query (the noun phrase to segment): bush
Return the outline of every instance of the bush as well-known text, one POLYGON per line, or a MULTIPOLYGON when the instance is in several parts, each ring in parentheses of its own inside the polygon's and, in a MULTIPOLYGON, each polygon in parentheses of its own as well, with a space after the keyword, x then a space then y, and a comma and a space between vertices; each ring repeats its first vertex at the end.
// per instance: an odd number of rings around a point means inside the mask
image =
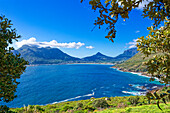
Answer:
POLYGON ((94 100, 92 104, 93 106, 98 108, 98 107, 102 108, 106 108, 109 107, 109 106, 106 100, 102 99, 97 99, 99 100, 94 100))
POLYGON ((1 105, 0 108, 0 113, 3 112, 1 113, 5 112, 3 113, 8 112, 9 108, 5 105, 1 105))
POLYGON ((77 110, 79 111, 74 111, 74 113, 88 113, 88 111, 86 110, 77 110))
POLYGON ((95 107, 89 106, 85 106, 83 110, 87 111, 85 110, 92 111, 92 113, 95 109, 95 107))
POLYGON ((36 104, 35 109, 42 112, 43 111, 45 111, 41 106, 37 105, 36 104))
POLYGON ((61 109, 61 111, 65 111, 65 112, 70 109, 73 109, 73 107, 67 105, 65 106, 61 109))
POLYGON ((139 99, 141 99, 137 96, 133 96, 135 97, 131 97, 127 100, 133 105, 137 105, 139 103, 139 99))
POLYGON ((123 108, 127 107, 127 105, 123 103, 118 103, 117 108, 123 108))
POLYGON ((131 102, 127 102, 127 105, 131 105, 131 102))
POLYGON ((77 108, 82 108, 83 106, 83 104, 81 103, 77 103, 77 108))

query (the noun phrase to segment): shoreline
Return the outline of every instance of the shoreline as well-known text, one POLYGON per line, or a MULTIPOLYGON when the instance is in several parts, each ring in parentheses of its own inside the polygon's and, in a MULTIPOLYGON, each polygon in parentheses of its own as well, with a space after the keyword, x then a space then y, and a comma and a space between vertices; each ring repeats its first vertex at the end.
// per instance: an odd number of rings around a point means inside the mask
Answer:
POLYGON ((60 63, 58 64, 35 64, 25 65, 28 66, 34 66, 47 65, 63 65, 76 64, 95 64, 108 65, 116 65, 112 63, 60 63))
POLYGON ((139 76, 148 77, 146 78, 150 78, 152 77, 148 75, 144 72, 135 72, 124 69, 113 66, 110 68, 113 68, 117 70, 122 72, 126 72, 139 75, 139 76))
MULTIPOLYGON (((148 77, 146 78, 151 78, 151 75, 147 75, 146 72, 135 72, 124 69, 113 66, 110 68, 113 68, 119 71, 124 72, 135 74, 137 74, 139 76, 148 77)), ((159 81, 159 79, 154 77, 156 81, 159 81)))

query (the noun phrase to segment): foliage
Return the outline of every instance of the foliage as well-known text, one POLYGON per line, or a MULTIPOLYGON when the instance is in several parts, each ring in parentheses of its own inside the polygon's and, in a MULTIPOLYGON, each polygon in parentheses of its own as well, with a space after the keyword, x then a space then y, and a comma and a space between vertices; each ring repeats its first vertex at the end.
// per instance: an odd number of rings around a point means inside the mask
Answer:
MULTIPOLYGON (((63 103, 51 104, 42 106, 36 105, 30 105, 20 108, 11 108, 10 110, 14 112, 20 113, 31 112, 31 111, 34 112, 39 113, 37 112, 46 113, 59 113, 68 112, 81 113, 85 113, 98 111, 106 109, 115 109, 119 108, 119 109, 132 107, 136 106, 147 105, 149 104, 147 98, 144 96, 129 96, 125 97, 111 97, 107 100, 108 97, 106 97, 94 99, 83 100, 75 101, 61 102, 63 103), (129 99, 133 99, 131 98, 139 98, 138 103, 139 104, 134 105, 130 103, 131 104, 127 104, 129 103, 129 99), (100 106, 102 104, 97 100, 102 100, 107 101, 104 103, 107 103, 107 107, 103 108, 100 108, 100 106), (93 104, 97 102, 98 102, 101 104, 98 106, 95 107, 93 104)), ((154 101, 151 101, 151 104, 155 104, 156 103, 155 99, 154 101)), ((170 102, 170 99, 166 98, 164 99, 168 102, 170 102)), ((159 110, 158 108, 154 108, 155 110, 159 110)), ((162 100, 161 103, 163 102, 162 100)))
MULTIPOLYGON (((147 57, 153 53, 163 53, 163 55, 156 55, 144 64, 147 66, 147 73, 152 75, 150 80, 154 80, 154 76, 155 77, 159 79, 161 83, 170 84, 170 65, 169 67, 170 61, 170 15, 170 1, 168 0, 151 0, 153 1, 148 1, 148 5, 147 3, 143 9, 143 15, 144 19, 146 17, 154 21, 153 26, 149 27, 148 26, 149 33, 147 37, 146 38, 142 37, 138 38, 138 42, 137 46, 139 51, 145 55, 147 57), (161 22, 165 23, 163 27, 160 27, 161 22)), ((115 25, 119 17, 123 18, 124 20, 129 18, 129 13, 134 9, 139 7, 140 3, 141 3, 145 0, 103 0, 105 1, 99 0, 89 0, 89 4, 91 5, 93 10, 98 11, 99 11, 100 16, 98 16, 96 21, 95 21, 94 25, 98 25, 100 30, 101 26, 105 24, 108 25, 107 30, 109 30, 107 36, 104 38, 107 38, 113 42, 113 38, 115 38, 116 31, 115 29, 115 25)), ((169 92, 165 94, 170 95, 169 92)), ((163 99, 163 96, 159 98, 163 99)), ((158 101, 158 106, 159 104, 159 99, 158 101)), ((83 0, 80 1, 83 2, 83 0)))
MULTIPOLYGON (((153 53, 164 53, 161 55, 156 55, 152 58, 148 60, 150 61, 145 62, 145 64, 147 67, 147 71, 151 76, 150 80, 152 80, 152 81, 156 78, 157 78, 161 81, 159 82, 166 84, 164 85, 170 84, 170 47, 170 20, 166 19, 164 26, 165 27, 157 28, 152 27, 154 26, 148 27, 149 32, 150 31, 148 36, 145 37, 147 38, 141 37, 140 38, 139 37, 137 47, 138 45, 138 50, 140 50, 146 57, 152 54, 153 53)), ((162 93, 159 97, 156 90, 154 93, 155 94, 149 93, 148 92, 147 96, 149 100, 154 99, 158 100, 157 103, 158 107, 161 109, 159 106, 159 102, 161 98, 164 102, 164 97, 166 96, 170 96, 170 92, 168 91, 164 93, 162 93), (154 97, 155 95, 155 99, 154 97)))
POLYGON ((137 105, 139 102, 139 97, 137 96, 133 96, 135 97, 131 97, 127 100, 133 105, 137 105))
POLYGON ((99 100, 94 100, 92 104, 94 105, 92 106, 99 108, 97 107, 103 108, 107 108, 109 106, 106 100, 102 99, 97 99, 99 100))
POLYGON ((67 105, 65 106, 61 109, 61 111, 65 111, 65 112, 70 109, 73 109, 73 107, 67 105))
MULTIPOLYGON (((103 0, 89 0, 89 4, 93 7, 91 8, 96 11, 96 10, 99 11, 100 17, 99 15, 95 21, 94 25, 98 25, 100 29, 100 27, 105 24, 109 26, 105 29, 109 30, 107 36, 104 38, 107 38, 113 42, 113 38, 115 38, 116 31, 115 29, 115 25, 118 20, 119 17, 123 18, 124 20, 129 18, 129 14, 132 9, 138 8, 140 3, 141 3, 145 0, 103 0)), ((143 17, 148 17, 152 20, 154 20, 154 25, 159 25, 163 20, 164 22, 165 17, 168 17, 169 15, 170 4, 169 0, 153 0, 148 3, 150 4, 146 4, 143 10, 143 17)), ((82 3, 85 0, 81 0, 82 3)))
MULTIPOLYGON (((23 73, 26 68, 26 66, 24 65, 28 64, 24 59, 19 56, 21 55, 14 55, 11 51, 15 49, 12 47, 8 47, 10 43, 11 44, 12 44, 12 40, 16 40, 16 42, 19 37, 20 39, 20 36, 16 34, 16 30, 11 28, 12 26, 11 21, 6 18, 4 17, 6 16, 0 16, 0 101, 3 101, 7 103, 13 100, 16 96, 15 94, 17 86, 20 83, 16 80, 19 79, 21 74, 23 73)), ((6 108, 5 106, 3 107, 1 105, 1 109, 4 108, 6 108)))
POLYGON ((83 103, 77 103, 76 109, 81 108, 83 108, 83 103))
POLYGON ((164 53, 161 55, 156 55, 152 58, 148 60, 150 61, 145 62, 145 64, 147 67, 148 74, 151 74, 152 76, 151 80, 154 80, 153 77, 159 78, 159 79, 162 83, 169 84, 170 84, 170 49, 170 20, 168 20, 165 23, 164 27, 162 27, 159 29, 153 29, 155 28, 152 26, 147 28, 150 32, 148 36, 145 37, 147 38, 141 37, 138 40, 138 45, 137 43, 138 50, 142 52, 146 56, 148 56, 154 53, 164 53))
POLYGON ((122 108, 124 109, 120 108, 122 109, 116 109, 112 108, 114 109, 109 109, 101 111, 96 112, 99 113, 169 113, 170 111, 170 105, 160 104, 161 108, 165 109, 162 111, 158 109, 156 105, 146 105, 140 106, 132 107, 122 108))

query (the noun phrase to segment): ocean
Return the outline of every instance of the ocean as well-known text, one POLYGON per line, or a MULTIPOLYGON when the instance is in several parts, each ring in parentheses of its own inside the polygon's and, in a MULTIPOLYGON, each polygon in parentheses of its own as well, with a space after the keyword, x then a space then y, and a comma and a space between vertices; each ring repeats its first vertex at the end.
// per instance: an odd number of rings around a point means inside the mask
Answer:
MULTIPOLYGON (((141 86, 145 86, 147 88, 151 89, 155 88, 161 84, 157 81, 150 82, 148 77, 140 76, 138 74, 134 73, 122 72, 112 68, 109 68, 113 65, 88 64, 70 64, 66 65, 46 65, 32 66, 28 66, 26 70, 19 80, 20 84, 18 86, 16 94, 18 96, 13 101, 6 104, 8 106, 13 108, 16 107, 21 107, 29 105, 41 105, 52 104, 60 102, 79 100, 89 99, 92 97, 96 98, 105 97, 125 96, 136 95, 141 95, 147 91, 143 89, 142 90, 141 86)), ((0 102, 0 105, 5 103, 0 102)))

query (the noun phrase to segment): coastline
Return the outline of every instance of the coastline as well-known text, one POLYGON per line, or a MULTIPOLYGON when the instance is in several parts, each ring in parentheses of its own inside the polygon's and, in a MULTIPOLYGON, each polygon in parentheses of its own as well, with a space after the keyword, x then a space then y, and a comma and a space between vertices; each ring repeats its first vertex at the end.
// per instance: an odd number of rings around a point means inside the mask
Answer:
POLYGON ((116 65, 112 63, 60 63, 58 64, 35 64, 25 65, 28 66, 34 66, 47 65, 64 65, 77 64, 95 64, 108 65, 116 65))
POLYGON ((113 66, 110 68, 113 68, 117 70, 122 72, 126 72, 139 75, 139 76, 143 76, 149 78, 151 78, 151 76, 146 74, 146 72, 135 72, 124 69, 113 66))

